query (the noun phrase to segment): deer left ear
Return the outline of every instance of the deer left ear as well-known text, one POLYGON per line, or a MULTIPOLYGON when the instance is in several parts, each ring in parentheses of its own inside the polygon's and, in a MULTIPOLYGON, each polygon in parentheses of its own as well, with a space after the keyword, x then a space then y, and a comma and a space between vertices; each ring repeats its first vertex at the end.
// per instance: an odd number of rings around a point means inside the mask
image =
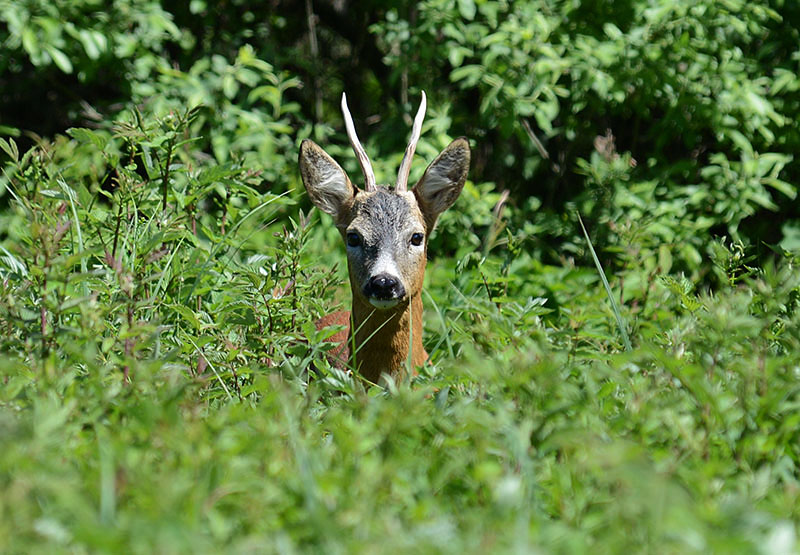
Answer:
POLYGON ((350 210, 356 191, 343 169, 320 147, 311 140, 306 139, 300 144, 299 167, 302 179, 308 194, 313 204, 323 211, 331 215, 338 222, 345 213, 350 210))
POLYGON ((414 194, 425 219, 428 230, 432 229, 439 214, 446 210, 455 202, 464 186, 469 169, 470 159, 470 149, 467 139, 463 137, 455 140, 442 151, 426 170, 423 176, 413 189, 414 194))

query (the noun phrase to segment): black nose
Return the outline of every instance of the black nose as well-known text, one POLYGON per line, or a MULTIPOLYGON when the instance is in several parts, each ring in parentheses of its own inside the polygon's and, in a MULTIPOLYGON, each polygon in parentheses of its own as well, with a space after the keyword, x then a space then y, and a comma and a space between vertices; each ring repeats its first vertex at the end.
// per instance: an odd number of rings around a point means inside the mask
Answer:
POLYGON ((365 288, 365 293, 367 297, 375 298, 383 300, 397 299, 405 297, 405 291, 403 286, 396 277, 386 274, 378 274, 370 278, 365 288))

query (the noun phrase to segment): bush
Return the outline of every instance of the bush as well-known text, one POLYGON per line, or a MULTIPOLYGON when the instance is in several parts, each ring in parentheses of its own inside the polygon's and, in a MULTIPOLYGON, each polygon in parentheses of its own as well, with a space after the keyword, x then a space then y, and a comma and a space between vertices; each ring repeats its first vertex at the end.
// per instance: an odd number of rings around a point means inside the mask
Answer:
POLYGON ((781 2, 646 2, 588 3, 429 1, 368 6, 362 18, 350 3, 286 3, 264 6, 194 2, 0 2, 0 37, 9 55, 0 59, 0 94, 9 114, 0 130, 0 330, 0 551, 554 551, 794 552, 798 547, 800 308, 796 217, 798 123, 796 6, 781 2), (420 89, 429 93, 429 111, 412 180, 450 139, 464 133, 474 141, 473 171, 460 199, 442 218, 430 242, 424 342, 432 361, 408 382, 376 387, 328 365, 321 353, 330 347, 312 323, 348 297, 339 236, 330 219, 310 211, 294 163, 298 141, 313 136, 355 177, 360 174, 336 114, 343 87, 380 182, 394 179, 420 89))

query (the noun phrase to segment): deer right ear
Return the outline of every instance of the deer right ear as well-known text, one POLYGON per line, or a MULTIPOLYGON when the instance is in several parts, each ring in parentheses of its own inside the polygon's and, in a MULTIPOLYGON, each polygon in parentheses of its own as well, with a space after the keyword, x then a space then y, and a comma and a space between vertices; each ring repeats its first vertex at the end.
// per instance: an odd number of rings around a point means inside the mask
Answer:
POLYGON ((413 190, 429 230, 433 229, 438 215, 449 207, 455 202, 464 186, 469 169, 470 161, 470 150, 468 141, 463 137, 455 140, 442 151, 433 162, 429 165, 424 174, 413 190))
POLYGON ((338 220, 341 214, 349 209, 357 192, 344 171, 323 149, 311 140, 306 139, 300 144, 299 167, 304 185, 313 204, 338 220))

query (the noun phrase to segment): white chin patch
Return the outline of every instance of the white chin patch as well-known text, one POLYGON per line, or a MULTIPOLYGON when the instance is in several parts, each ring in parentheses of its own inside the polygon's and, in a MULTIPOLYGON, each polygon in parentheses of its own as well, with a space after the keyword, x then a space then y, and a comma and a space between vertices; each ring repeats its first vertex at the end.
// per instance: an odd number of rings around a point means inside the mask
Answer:
POLYGON ((381 309, 386 309, 394 307, 400 303, 400 299, 393 299, 385 300, 370 298, 369 303, 376 308, 381 309))

